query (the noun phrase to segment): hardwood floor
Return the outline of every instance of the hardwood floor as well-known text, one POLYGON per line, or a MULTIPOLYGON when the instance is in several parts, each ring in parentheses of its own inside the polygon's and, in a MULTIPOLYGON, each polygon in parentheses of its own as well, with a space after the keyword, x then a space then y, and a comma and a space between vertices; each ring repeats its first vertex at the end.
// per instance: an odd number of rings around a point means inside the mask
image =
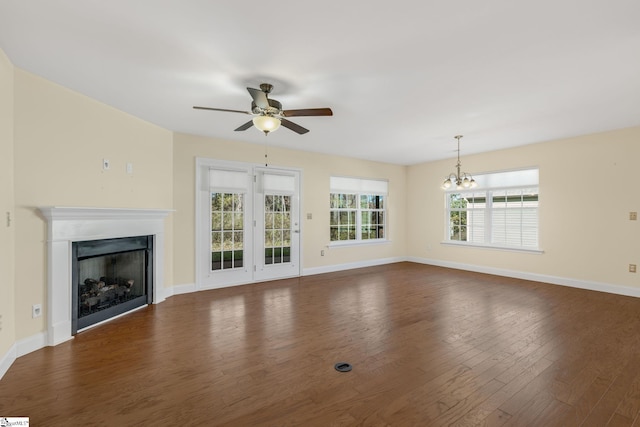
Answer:
POLYGON ((389 265, 175 296, 158 305, 152 306, 77 335, 75 339, 54 348, 45 348, 19 358, 0 381, 0 416, 28 416, 33 426, 225 425, 234 426, 412 426, 502 426, 640 426, 640 299, 410 263, 389 265), (335 362, 351 362, 353 370, 345 374, 334 370, 335 362))

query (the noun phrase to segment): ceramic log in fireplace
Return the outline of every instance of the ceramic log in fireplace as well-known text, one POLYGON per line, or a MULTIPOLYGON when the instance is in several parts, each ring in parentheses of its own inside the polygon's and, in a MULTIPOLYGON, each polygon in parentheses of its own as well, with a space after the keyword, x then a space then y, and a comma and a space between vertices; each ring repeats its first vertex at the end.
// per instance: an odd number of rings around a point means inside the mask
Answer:
POLYGON ((152 274, 151 261, 153 257, 153 236, 130 237, 73 242, 72 247, 72 310, 72 334, 103 321, 151 303, 152 299, 152 274))

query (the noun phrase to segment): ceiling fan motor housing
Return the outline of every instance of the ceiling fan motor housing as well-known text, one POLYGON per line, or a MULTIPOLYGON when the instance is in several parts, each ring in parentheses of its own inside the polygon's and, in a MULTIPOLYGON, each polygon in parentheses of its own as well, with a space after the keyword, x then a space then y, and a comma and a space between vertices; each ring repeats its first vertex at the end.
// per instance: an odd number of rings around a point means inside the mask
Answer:
POLYGON ((272 99, 268 99, 269 108, 263 109, 257 106, 253 100, 251 106, 252 111, 254 114, 269 115, 271 116, 276 115, 281 115, 282 109, 282 105, 279 101, 272 99))

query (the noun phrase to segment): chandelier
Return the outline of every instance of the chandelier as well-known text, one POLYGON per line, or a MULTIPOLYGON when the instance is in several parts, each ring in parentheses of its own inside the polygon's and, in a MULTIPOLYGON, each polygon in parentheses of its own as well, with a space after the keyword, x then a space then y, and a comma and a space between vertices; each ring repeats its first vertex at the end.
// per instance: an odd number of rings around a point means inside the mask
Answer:
POLYGON ((456 189, 460 190, 462 189, 473 188, 477 186, 477 184, 471 175, 465 172, 461 172, 460 151, 460 140, 464 135, 457 135, 453 138, 457 139, 457 156, 456 173, 451 173, 445 180, 442 185, 442 189, 449 189, 455 182, 456 189))

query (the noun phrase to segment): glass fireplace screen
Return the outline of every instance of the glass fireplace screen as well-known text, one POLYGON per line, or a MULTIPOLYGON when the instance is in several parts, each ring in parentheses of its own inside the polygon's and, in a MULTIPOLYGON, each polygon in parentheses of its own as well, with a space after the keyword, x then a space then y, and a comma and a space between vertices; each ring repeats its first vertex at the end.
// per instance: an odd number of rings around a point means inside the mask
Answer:
POLYGON ((76 255, 74 261, 74 283, 76 288, 74 292, 74 334, 78 330, 135 308, 150 303, 148 285, 149 277, 150 236, 73 243, 76 255))

